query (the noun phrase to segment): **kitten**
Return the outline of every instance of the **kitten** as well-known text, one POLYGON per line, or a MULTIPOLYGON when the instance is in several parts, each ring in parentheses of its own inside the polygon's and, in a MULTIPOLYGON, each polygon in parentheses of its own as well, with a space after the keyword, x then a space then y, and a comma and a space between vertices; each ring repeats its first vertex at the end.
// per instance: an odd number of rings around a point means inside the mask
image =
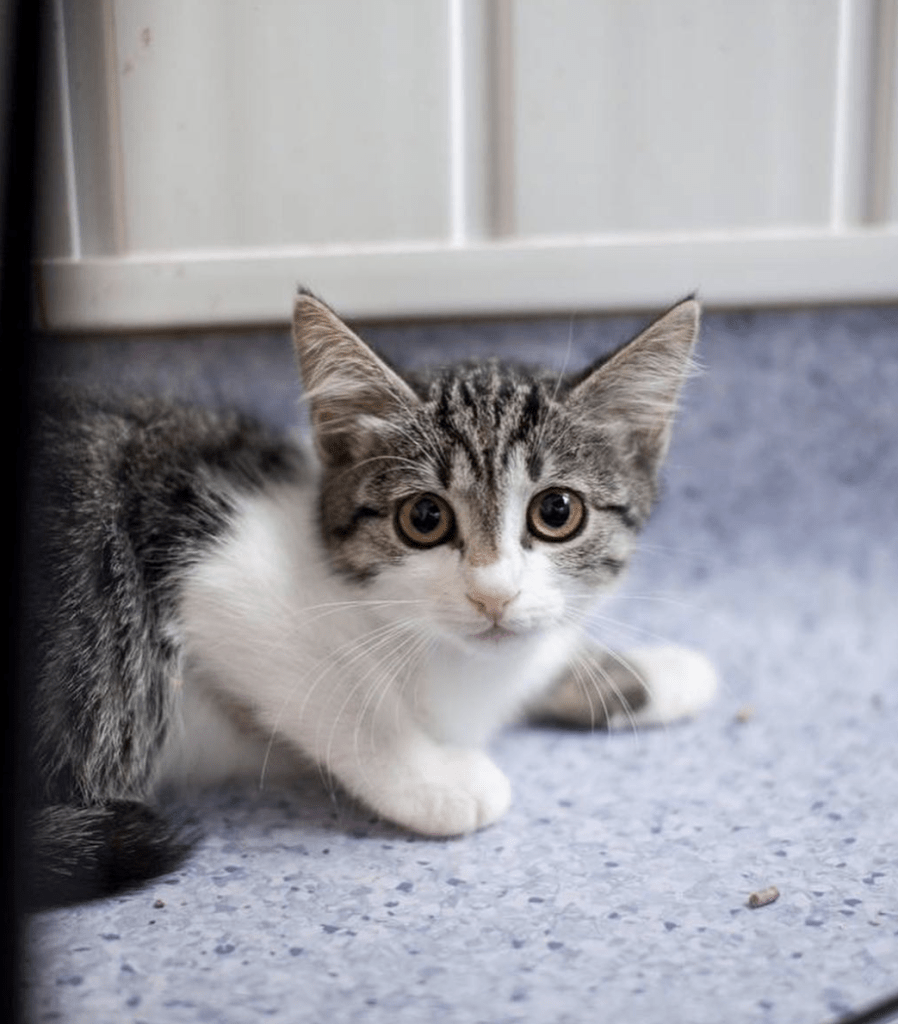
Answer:
POLYGON ((222 415, 156 401, 53 395, 39 414, 32 510, 31 578, 27 593, 33 644, 36 800, 34 903, 60 903, 109 892, 175 867, 188 845, 155 809, 154 798, 168 787, 248 774, 257 778, 295 773, 300 759, 316 764, 378 815, 424 836, 457 836, 496 822, 510 805, 510 782, 483 749, 499 726, 525 714, 585 726, 662 722, 695 712, 714 692, 714 672, 701 655, 675 648, 611 655, 585 637, 582 628, 591 604, 621 576, 652 506, 675 407, 696 338, 700 308, 692 298, 679 304, 627 345, 582 373, 564 376, 491 362, 418 374, 396 372, 312 294, 299 292, 294 310, 294 341, 310 410, 316 452, 306 451, 240 415, 222 415))

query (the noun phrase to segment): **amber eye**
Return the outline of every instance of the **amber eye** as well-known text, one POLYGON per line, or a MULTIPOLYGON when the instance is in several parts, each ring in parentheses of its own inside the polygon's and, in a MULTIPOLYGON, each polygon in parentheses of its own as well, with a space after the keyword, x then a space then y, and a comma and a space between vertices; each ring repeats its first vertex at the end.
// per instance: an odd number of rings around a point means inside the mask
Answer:
POLYGON ((529 528, 534 535, 543 540, 552 541, 562 541, 572 538, 580 529, 585 519, 585 507, 581 498, 572 492, 560 489, 551 489, 542 492, 534 497, 528 508, 527 519, 529 528))
POLYGON ((397 521, 398 531, 407 542, 418 547, 431 547, 446 541, 453 534, 454 518, 450 505, 435 494, 418 494, 403 501, 398 508, 397 521))

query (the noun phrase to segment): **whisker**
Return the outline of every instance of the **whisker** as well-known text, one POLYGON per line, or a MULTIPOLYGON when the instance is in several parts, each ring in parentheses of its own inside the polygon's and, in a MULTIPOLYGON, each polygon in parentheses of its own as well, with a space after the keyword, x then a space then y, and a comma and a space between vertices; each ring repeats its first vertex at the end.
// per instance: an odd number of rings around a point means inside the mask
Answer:
MULTIPOLYGON (((660 644, 669 644, 670 640, 657 632, 631 622, 630 622, 593 611, 584 617, 587 625, 606 625, 621 630, 626 634, 651 641, 660 644)), ((591 630, 589 635, 594 636, 591 630)))
POLYGON ((570 669, 579 688, 583 694, 589 708, 590 716, 590 727, 594 730, 597 724, 596 711, 590 690, 592 689, 599 698, 607 722, 610 717, 605 700, 600 688, 596 684, 586 663, 586 659, 579 651, 574 654, 574 661, 570 664, 570 669), (584 670, 587 674, 584 679, 584 670))
MULTIPOLYGON (((577 650, 574 657, 579 667, 586 670, 592 683, 600 696, 609 726, 611 716, 608 711, 608 707, 601 692, 601 687, 593 673, 597 672, 601 677, 602 681, 612 693, 628 721, 630 728, 635 736, 640 732, 630 703, 611 673, 602 668, 600 661, 589 658, 588 651, 577 650)), ((593 644, 600 649, 603 654, 618 664, 636 680, 645 692, 649 701, 653 696, 653 690, 645 675, 623 655, 619 653, 597 638, 589 637, 593 644)), ((594 710, 590 701, 590 711, 594 717, 594 710)))
MULTIPOLYGON (((578 655, 580 666, 589 673, 590 680, 595 688, 602 702, 602 709, 605 713, 606 725, 610 728, 612 714, 609 710, 600 683, 595 679, 594 672, 598 673, 602 681, 612 693, 627 718, 630 728, 634 735, 640 733, 630 703, 623 691, 614 681, 614 677, 603 669, 598 660, 588 658, 583 652, 578 655)), ((634 675, 644 689, 650 693, 647 682, 643 678, 635 669, 617 658, 614 652, 603 644, 598 644, 604 653, 615 660, 634 675)))
POLYGON ((692 558, 707 558, 709 554, 708 550, 703 550, 676 545, 663 545, 638 538, 634 545, 634 552, 644 552, 665 555, 673 557, 682 556, 692 558))
MULTIPOLYGON (((631 704, 621 689, 615 682, 612 674, 603 672, 602 674, 616 698, 627 720, 631 733, 635 736, 639 736, 640 732, 631 704)), ((605 649, 605 653, 624 667, 627 671, 631 672, 645 692, 649 701, 652 699, 652 690, 650 685, 642 673, 638 672, 632 664, 621 658, 612 649, 605 649)))
MULTIPOLYGON (((431 638, 413 632, 385 659, 376 681, 366 696, 357 718, 356 733, 354 739, 354 745, 357 762, 362 765, 359 746, 360 734, 365 722, 372 722, 372 729, 370 736, 371 751, 374 752, 374 739, 373 724, 378 718, 384 701, 391 688, 395 689, 397 697, 401 697, 411 678, 411 668, 431 643, 431 638), (376 698, 373 709, 371 705, 376 698)), ((402 727, 399 720, 400 700, 394 703, 394 723, 398 731, 402 727)))
MULTIPOLYGON (((396 649, 394 645, 398 642, 402 645, 407 638, 403 639, 403 635, 411 629, 411 624, 407 621, 392 624, 390 629, 386 631, 376 639, 365 644, 363 648, 353 653, 348 664, 354 664, 364 658, 370 658, 389 645, 390 650, 387 657, 392 657, 396 649)), ((330 754, 337 727, 344 713, 354 699, 359 690, 364 687, 372 672, 377 670, 383 663, 383 659, 370 666, 353 682, 331 722, 331 728, 325 748, 324 761, 326 765, 330 763, 330 754)))
MULTIPOLYGON (((375 736, 374 723, 378 718, 383 701, 392 692, 398 698, 410 674, 408 670, 415 658, 429 642, 429 638, 418 635, 419 624, 415 619, 397 624, 408 634, 396 644, 392 637, 384 638, 379 647, 390 645, 386 655, 371 665, 354 683, 333 719, 322 761, 322 770, 334 776, 332 752, 341 720, 356 700, 360 690, 366 690, 361 706, 353 712, 352 727, 352 749, 357 765, 363 770, 364 764, 361 752, 361 735, 366 723, 371 725, 370 742, 373 753, 375 736)), ((395 715, 399 714, 400 700, 395 700, 394 705, 395 715)))
POLYGON ((329 671, 337 667, 345 668, 359 658, 365 655, 367 646, 381 640, 388 641, 401 627, 394 622, 380 624, 366 633, 351 638, 336 648, 329 651, 313 665, 300 677, 281 703, 270 729, 270 734, 260 774, 260 788, 264 788, 264 781, 273 748, 281 730, 280 726, 290 706, 300 690, 304 690, 303 699, 297 715, 297 721, 303 721, 309 702, 329 671), (341 665, 341 659, 348 655, 348 661, 341 665))

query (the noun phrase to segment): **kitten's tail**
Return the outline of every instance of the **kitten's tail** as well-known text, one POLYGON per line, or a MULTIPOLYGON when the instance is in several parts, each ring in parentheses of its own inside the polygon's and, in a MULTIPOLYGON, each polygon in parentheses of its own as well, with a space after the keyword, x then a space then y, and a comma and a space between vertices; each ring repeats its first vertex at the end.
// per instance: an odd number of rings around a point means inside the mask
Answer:
POLYGON ((101 805, 84 807, 56 805, 43 808, 33 819, 31 861, 26 867, 26 904, 29 910, 47 909, 110 895, 133 887, 154 877, 176 870, 196 842, 196 836, 174 826, 152 807, 138 801, 116 800, 101 805))

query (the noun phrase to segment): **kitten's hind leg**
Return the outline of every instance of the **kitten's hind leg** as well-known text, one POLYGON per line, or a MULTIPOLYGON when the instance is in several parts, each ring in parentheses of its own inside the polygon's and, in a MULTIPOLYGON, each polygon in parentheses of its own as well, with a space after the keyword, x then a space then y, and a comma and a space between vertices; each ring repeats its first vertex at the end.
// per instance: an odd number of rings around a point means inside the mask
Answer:
POLYGON ((531 718, 581 728, 630 728, 663 724, 690 717, 704 708, 712 700, 717 688, 716 672, 705 656, 687 648, 672 645, 654 648, 632 649, 620 656, 591 646, 580 652, 568 670, 530 710, 531 718))

